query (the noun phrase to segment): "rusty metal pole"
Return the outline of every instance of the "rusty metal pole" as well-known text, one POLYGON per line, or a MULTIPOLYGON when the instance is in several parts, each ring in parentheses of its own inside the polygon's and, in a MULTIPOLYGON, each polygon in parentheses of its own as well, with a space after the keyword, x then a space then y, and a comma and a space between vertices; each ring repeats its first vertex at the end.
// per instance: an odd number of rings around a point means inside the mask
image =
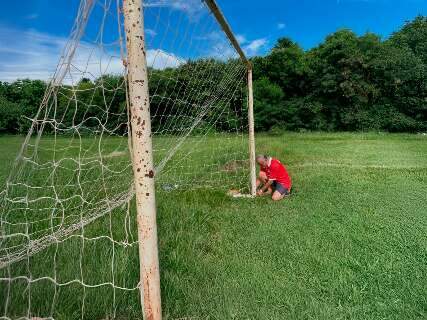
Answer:
POLYGON ((253 109, 253 97, 252 74, 252 66, 250 62, 247 58, 244 52, 240 46, 223 14, 220 9, 215 0, 204 0, 204 1, 227 36, 233 46, 236 50, 243 62, 246 64, 248 72, 247 76, 248 84, 248 111, 249 133, 249 149, 250 171, 250 192, 252 196, 256 196, 256 175, 255 152, 254 118, 253 109))
POLYGON ((147 69, 146 60, 146 51, 144 39, 144 24, 142 0, 123 0, 123 7, 126 37, 129 96, 129 102, 131 114, 131 121, 134 179, 136 199, 140 268, 140 281, 141 301, 144 311, 144 318, 148 320, 160 320, 162 316, 161 311, 160 284, 156 214, 153 155, 152 154, 152 141, 147 69))
POLYGON ((248 110, 249 132, 249 147, 250 169, 250 183, 251 189, 250 191, 252 196, 256 196, 256 176, 255 145, 254 122, 253 99, 253 88, 252 71, 252 67, 253 66, 249 65, 248 72, 248 110))

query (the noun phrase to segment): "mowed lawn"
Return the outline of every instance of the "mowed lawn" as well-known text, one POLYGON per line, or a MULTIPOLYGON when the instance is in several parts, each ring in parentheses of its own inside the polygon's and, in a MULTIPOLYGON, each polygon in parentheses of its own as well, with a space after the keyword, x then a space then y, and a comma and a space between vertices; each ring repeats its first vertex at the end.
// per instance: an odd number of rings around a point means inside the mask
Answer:
MULTIPOLYGON (((427 319, 427 136, 399 134, 302 133, 287 133, 279 136, 261 135, 257 136, 257 152, 271 154, 287 165, 294 182, 294 194, 289 198, 274 204, 269 198, 243 199, 231 199, 221 190, 198 188, 194 191, 157 192, 163 312, 166 319, 427 319)), ((0 137, 0 179, 4 182, 23 137, 0 137)), ((117 316, 121 319, 130 318, 124 313, 117 316)))

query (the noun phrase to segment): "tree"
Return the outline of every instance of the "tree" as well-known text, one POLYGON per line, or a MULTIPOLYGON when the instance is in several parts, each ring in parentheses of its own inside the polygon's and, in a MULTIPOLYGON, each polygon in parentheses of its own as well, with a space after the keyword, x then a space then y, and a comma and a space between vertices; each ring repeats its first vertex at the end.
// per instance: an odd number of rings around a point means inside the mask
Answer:
POLYGON ((405 47, 410 49, 417 57, 420 57, 424 64, 427 65, 427 17, 423 16, 418 16, 412 21, 406 22, 402 29, 396 32, 391 36, 389 41, 393 46, 401 48, 405 47))
POLYGON ((5 97, 0 96, 0 133, 19 133, 19 121, 22 113, 22 109, 20 109, 19 105, 10 101, 6 100, 5 97))
POLYGON ((388 120, 384 123, 385 129, 393 131, 419 131, 426 130, 427 126, 427 70, 420 57, 418 57, 408 48, 403 48, 395 47, 389 43, 385 43, 382 49, 380 57, 372 61, 377 76, 376 81, 381 90, 380 98, 378 100, 378 105, 388 105, 388 117, 383 118, 388 120))
POLYGON ((303 49, 293 42, 286 38, 281 38, 277 43, 269 55, 265 58, 264 63, 263 70, 265 73, 263 76, 267 77, 274 83, 281 87, 282 91, 286 93, 288 97, 291 97, 303 94, 304 92, 303 88, 305 83, 307 70, 306 62, 304 58, 304 53, 303 49))
POLYGON ((283 104, 284 94, 280 86, 271 82, 268 78, 264 77, 255 81, 254 82, 254 103, 255 125, 255 129, 258 131, 263 131, 270 130, 272 127, 277 126, 284 125, 284 121, 283 104))
MULTIPOLYGON (((349 30, 340 30, 326 37, 325 41, 313 49, 305 51, 295 42, 285 37, 278 40, 268 55, 250 58, 253 66, 256 130, 263 131, 276 127, 289 130, 307 129, 312 130, 381 130, 414 132, 427 130, 427 17, 421 15, 406 24, 385 41, 371 32, 360 36, 349 30)), ((239 70, 243 67, 238 60, 224 61, 200 58, 182 63, 176 68, 150 69, 149 83, 151 100, 152 125, 154 130, 170 121, 169 134, 178 133, 189 124, 184 121, 192 121, 191 113, 198 114, 198 107, 215 100, 218 113, 213 111, 205 115, 203 121, 208 122, 215 117, 219 119, 211 129, 224 132, 244 125, 240 122, 245 108, 245 86, 242 82, 241 95, 230 94, 228 84, 224 82, 226 70, 239 70), (181 124, 175 120, 185 106, 188 117, 180 117, 181 124), (218 92, 212 92, 209 87, 211 83, 217 84, 218 92), (194 68, 204 71, 195 77, 194 68), (220 98, 228 95, 236 98, 229 100, 220 98)), ((124 80, 122 76, 105 75, 97 79, 81 79, 75 88, 63 86, 58 94, 58 113, 62 115, 62 125, 69 127, 74 124, 95 129, 104 126, 122 126, 123 134, 126 129, 126 97, 124 80), (104 106, 104 98, 111 102, 107 112, 98 106, 104 106), (107 117, 113 114, 115 121, 107 117)), ((1 122, 0 131, 14 133, 27 131, 43 97, 46 84, 38 80, 18 80, 12 83, 0 83, 1 122)))

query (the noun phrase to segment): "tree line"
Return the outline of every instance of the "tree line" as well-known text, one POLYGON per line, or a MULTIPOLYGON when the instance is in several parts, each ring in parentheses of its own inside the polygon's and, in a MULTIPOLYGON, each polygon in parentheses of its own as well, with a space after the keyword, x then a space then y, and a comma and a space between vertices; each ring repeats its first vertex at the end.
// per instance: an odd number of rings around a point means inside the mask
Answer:
MULTIPOLYGON (((312 49, 305 51, 298 44, 287 38, 280 38, 267 56, 251 58, 254 70, 254 98, 255 126, 257 131, 282 130, 311 130, 334 131, 379 130, 394 132, 427 132, 427 17, 419 16, 406 24, 386 40, 370 32, 359 36, 349 30, 340 30, 328 36, 323 43, 312 49)), ((73 97, 82 108, 66 108, 73 92, 66 86, 58 92, 59 115, 66 126, 87 117, 86 126, 107 125, 116 129, 126 123, 126 116, 123 112, 126 102, 126 96, 123 79, 119 76, 107 75, 95 80, 82 79, 77 86, 79 97, 73 97), (110 112, 118 115, 114 120, 96 105, 104 105, 107 98, 110 112), (85 110, 78 113, 76 109, 85 110)), ((198 92, 190 103, 197 105, 197 99, 204 99, 210 94, 207 86, 198 87, 199 83, 192 72, 197 64, 213 69, 208 74, 215 76, 211 83, 219 80, 236 61, 223 61, 201 60, 187 63, 176 68, 161 70, 151 70, 150 87, 156 88, 151 101, 153 114, 172 115, 181 113, 179 103, 169 107, 161 97, 165 96, 177 101, 171 79, 185 84, 187 92, 198 92)), ((44 94, 47 84, 40 80, 18 80, 12 83, 0 82, 0 133, 25 133, 38 109, 44 94)), ((221 101, 230 112, 222 113, 223 121, 217 121, 214 129, 220 131, 232 130, 241 116, 237 110, 245 110, 246 106, 241 94, 235 98, 221 101)), ((225 83, 220 85, 222 94, 226 94, 227 87, 225 83)), ((154 128, 161 125, 158 118, 153 121, 154 128)))
POLYGON ((396 132, 414 132, 427 130, 427 17, 420 16, 407 23, 400 30, 391 35, 389 39, 382 41, 380 37, 372 33, 359 36, 349 30, 340 30, 328 36, 322 44, 308 51, 304 51, 297 44, 286 38, 280 39, 270 53, 264 57, 253 58, 255 81, 255 100, 256 126, 258 130, 269 130, 273 128, 320 130, 332 131, 381 130, 396 132))

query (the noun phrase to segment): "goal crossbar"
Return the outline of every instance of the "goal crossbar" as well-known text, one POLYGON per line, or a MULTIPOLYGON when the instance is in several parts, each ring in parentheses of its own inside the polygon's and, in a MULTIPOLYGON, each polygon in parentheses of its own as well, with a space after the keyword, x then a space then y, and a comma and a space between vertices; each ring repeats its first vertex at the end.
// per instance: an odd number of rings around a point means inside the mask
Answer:
POLYGON ((215 0, 205 0, 206 4, 213 14, 231 43, 238 53, 243 62, 247 65, 248 70, 252 70, 252 66, 241 47, 225 17, 217 4, 215 0))

